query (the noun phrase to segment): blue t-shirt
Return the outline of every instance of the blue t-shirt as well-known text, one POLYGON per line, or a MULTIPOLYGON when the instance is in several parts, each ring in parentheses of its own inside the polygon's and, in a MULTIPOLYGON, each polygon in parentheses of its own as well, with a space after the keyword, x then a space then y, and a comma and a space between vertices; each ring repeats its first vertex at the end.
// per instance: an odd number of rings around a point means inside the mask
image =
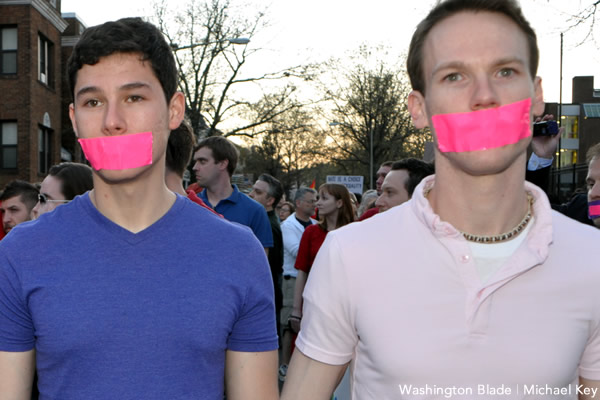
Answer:
POLYGON ((0 244, 0 350, 17 352, 30 350, 35 347, 41 399, 79 400, 92 399, 222 399, 226 349, 252 353, 277 349, 277 339, 272 285, 269 267, 263 248, 247 228, 230 223, 180 196, 168 212, 153 225, 135 235, 103 217, 85 194, 34 221, 17 226, 0 244))
POLYGON ((243 193, 240 192, 236 185, 232 185, 233 189, 233 193, 227 198, 222 200, 215 206, 210 203, 205 189, 199 195, 206 204, 213 206, 214 210, 224 216, 227 220, 236 222, 250 227, 256 236, 265 248, 270 248, 274 245, 271 227, 265 208, 259 203, 243 193))

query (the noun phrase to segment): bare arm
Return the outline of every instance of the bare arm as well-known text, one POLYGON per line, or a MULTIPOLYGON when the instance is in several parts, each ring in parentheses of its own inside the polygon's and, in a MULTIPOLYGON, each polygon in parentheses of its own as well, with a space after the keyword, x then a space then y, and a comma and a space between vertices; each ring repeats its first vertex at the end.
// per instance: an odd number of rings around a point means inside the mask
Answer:
POLYGON ((592 380, 585 379, 580 377, 579 382, 583 387, 579 395, 579 400, 589 400, 596 399, 596 400, 600 398, 600 381, 592 380))
POLYGON ((258 352, 239 352, 228 350, 226 354, 225 379, 227 396, 227 400, 276 400, 279 398, 278 394, 277 371, 277 361, 278 357, 276 351, 258 352))
POLYGON ((0 399, 5 400, 30 400, 31 396, 32 387, 35 368, 35 351, 31 350, 26 352, 4 352, 0 351, 0 399))
POLYGON ((319 362, 306 356, 300 351, 297 348, 294 352, 287 374, 282 393, 281 400, 329 400, 338 384, 341 380, 348 365, 332 365, 319 362))
POLYGON ((300 329, 300 319, 298 319, 302 317, 302 311, 303 299, 302 295, 307 281, 308 274, 302 270, 298 270, 298 272, 295 284, 294 295, 293 310, 291 316, 294 317, 299 317, 297 318, 290 318, 291 324, 292 329, 297 333, 300 329))

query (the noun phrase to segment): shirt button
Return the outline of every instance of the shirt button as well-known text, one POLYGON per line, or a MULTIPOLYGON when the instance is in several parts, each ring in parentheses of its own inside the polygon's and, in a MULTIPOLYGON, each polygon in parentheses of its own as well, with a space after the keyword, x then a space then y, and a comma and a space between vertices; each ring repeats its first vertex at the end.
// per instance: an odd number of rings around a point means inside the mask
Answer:
POLYGON ((468 263, 470 260, 470 256, 468 255, 462 255, 461 257, 461 261, 464 263, 468 263))

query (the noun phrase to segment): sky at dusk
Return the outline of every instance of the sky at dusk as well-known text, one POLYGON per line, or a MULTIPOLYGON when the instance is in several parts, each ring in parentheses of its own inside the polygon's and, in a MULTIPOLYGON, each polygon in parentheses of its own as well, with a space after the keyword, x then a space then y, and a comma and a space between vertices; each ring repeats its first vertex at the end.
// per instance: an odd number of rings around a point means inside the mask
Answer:
MULTIPOLYGON (((427 0, 416 2, 393 0, 373 0, 367 3, 361 0, 305 0, 301 2, 250 0, 251 9, 266 10, 270 25, 249 44, 261 49, 251 67, 258 72, 262 69, 282 68, 311 61, 323 61, 332 56, 343 57, 363 44, 375 46, 382 45, 391 50, 392 56, 399 56, 406 53, 411 36, 417 22, 424 17, 435 1, 427 0)), ((541 56, 538 74, 542 77, 546 101, 555 103, 559 101, 560 49, 560 33, 564 31, 563 64, 563 103, 571 101, 571 82, 573 76, 595 75, 595 88, 600 88, 600 44, 590 37, 581 44, 588 30, 583 27, 567 30, 572 23, 570 17, 585 7, 592 0, 522 0, 521 4, 525 14, 537 32, 541 56)), ((101 2, 74 0, 62 0, 62 12, 74 12, 89 26, 128 16, 138 16, 147 17, 152 15, 152 1, 130 0, 105 0, 101 2)), ((188 0, 168 0, 169 7, 183 7, 188 0)))

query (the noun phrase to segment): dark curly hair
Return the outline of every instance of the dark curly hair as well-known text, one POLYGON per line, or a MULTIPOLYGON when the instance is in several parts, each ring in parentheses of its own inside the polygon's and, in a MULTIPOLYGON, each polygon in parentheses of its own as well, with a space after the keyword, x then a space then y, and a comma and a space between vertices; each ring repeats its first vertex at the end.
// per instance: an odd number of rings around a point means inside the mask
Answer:
POLYGON ((75 46, 67 64, 67 71, 70 88, 73 96, 77 80, 77 73, 85 65, 95 65, 102 57, 106 57, 116 53, 139 53, 141 61, 149 61, 153 70, 163 89, 167 103, 169 103, 177 89, 178 81, 178 74, 172 50, 159 29, 152 24, 138 17, 134 18, 124 18, 116 21, 112 21, 86 29, 75 46))

